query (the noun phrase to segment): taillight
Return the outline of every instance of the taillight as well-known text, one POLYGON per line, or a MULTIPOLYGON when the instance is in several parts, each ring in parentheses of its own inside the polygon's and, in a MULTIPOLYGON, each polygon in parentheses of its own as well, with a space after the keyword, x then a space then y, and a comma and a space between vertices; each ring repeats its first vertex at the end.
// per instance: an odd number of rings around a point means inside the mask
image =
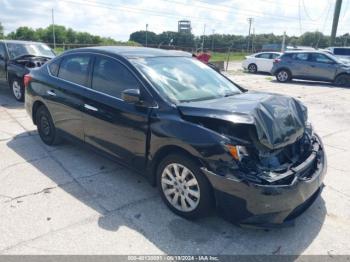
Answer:
POLYGON ((24 75, 24 87, 27 88, 29 86, 30 82, 32 79, 32 78, 29 74, 25 74, 27 75, 24 75))
POLYGON ((281 60, 280 58, 276 58, 278 59, 274 59, 273 63, 276 64, 282 61, 281 60))

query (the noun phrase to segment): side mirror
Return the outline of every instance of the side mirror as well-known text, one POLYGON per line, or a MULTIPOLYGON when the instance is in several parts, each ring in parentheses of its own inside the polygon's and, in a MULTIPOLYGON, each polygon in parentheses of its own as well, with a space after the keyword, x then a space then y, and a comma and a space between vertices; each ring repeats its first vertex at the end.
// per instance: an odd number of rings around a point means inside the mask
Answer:
POLYGON ((122 95, 121 95, 123 100, 128 103, 135 103, 133 104, 140 102, 140 90, 138 89, 127 89, 123 91, 122 90, 122 95))

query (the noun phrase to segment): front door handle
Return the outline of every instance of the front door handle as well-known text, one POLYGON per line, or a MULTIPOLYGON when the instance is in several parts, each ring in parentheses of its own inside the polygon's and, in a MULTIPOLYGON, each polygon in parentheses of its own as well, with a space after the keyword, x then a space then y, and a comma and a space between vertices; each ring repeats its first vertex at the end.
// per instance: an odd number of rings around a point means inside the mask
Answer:
POLYGON ((98 110, 98 109, 90 105, 86 104, 84 104, 84 108, 88 109, 89 110, 97 112, 98 110))
POLYGON ((56 93, 54 91, 48 90, 47 93, 49 96, 56 96, 56 93))

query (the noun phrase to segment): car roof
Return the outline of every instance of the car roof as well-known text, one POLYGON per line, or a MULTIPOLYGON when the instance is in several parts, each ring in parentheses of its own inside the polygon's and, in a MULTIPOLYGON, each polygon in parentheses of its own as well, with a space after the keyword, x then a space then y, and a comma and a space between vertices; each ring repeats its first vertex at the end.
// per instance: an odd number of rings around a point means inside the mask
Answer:
POLYGON ((324 54, 325 52, 326 51, 314 50, 297 50, 293 51, 289 50, 284 52, 286 53, 284 54, 299 53, 320 53, 324 54))
POLYGON ((167 50, 152 48, 144 47, 122 46, 96 46, 94 47, 89 47, 73 49, 66 52, 67 53, 73 53, 79 51, 89 52, 94 52, 99 51, 105 53, 116 54, 128 58, 135 58, 158 57, 190 57, 193 55, 187 52, 176 50, 167 50))
POLYGON ((21 43, 24 44, 43 44, 45 43, 39 42, 29 41, 15 40, 11 40, 1 39, 0 42, 8 43, 21 44, 21 43))

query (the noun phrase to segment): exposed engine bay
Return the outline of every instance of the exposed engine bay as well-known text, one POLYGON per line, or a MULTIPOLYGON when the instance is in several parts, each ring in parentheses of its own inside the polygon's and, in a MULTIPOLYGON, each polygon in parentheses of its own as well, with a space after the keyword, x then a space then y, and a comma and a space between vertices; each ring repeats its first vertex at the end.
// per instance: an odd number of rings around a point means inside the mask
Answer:
POLYGON ((29 69, 40 67, 46 63, 46 62, 50 60, 50 58, 45 57, 29 56, 28 57, 24 57, 16 59, 14 61, 19 64, 29 69))

